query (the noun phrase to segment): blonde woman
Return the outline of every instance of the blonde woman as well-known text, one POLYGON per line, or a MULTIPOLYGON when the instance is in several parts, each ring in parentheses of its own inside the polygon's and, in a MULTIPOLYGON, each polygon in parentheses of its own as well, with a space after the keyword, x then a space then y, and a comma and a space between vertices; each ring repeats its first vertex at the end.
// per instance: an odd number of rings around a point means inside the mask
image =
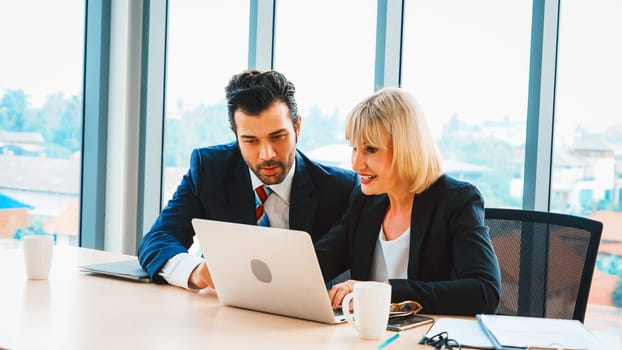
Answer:
POLYGON ((352 279, 334 286, 328 291, 333 307, 337 308, 345 295, 351 292, 354 284, 364 280, 384 281, 392 286, 392 302, 415 300, 423 306, 422 313, 437 314, 470 315, 496 312, 500 301, 501 284, 499 267, 484 220, 484 201, 476 186, 452 178, 443 173, 440 155, 421 109, 413 96, 400 88, 385 88, 362 101, 348 115, 346 125, 346 137, 352 146, 352 169, 359 174, 360 186, 353 191, 349 208, 345 215, 315 246, 325 280, 331 280, 349 268, 352 279))

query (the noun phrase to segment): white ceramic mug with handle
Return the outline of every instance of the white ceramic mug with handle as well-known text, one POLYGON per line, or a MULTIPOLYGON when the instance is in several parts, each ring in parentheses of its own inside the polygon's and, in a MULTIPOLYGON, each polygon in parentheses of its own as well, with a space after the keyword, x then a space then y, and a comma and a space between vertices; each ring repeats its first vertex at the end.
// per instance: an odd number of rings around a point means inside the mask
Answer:
POLYGON ((54 240, 52 236, 46 235, 27 235, 22 238, 26 272, 29 279, 38 280, 47 279, 49 275, 52 263, 54 240))
POLYGON ((371 282, 360 282, 354 285, 353 291, 345 296, 342 302, 342 310, 347 321, 357 329, 361 337, 365 339, 376 339, 381 338, 385 335, 388 322, 391 297, 391 285, 385 283, 369 281, 371 282), (353 303, 353 310, 350 308, 353 303))

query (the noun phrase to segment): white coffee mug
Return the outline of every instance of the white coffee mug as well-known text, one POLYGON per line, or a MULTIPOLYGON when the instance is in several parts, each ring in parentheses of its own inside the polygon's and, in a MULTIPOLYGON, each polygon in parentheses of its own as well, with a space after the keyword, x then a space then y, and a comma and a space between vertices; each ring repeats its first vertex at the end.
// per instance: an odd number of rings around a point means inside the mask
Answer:
POLYGON ((360 282, 354 285, 353 292, 346 295, 342 302, 342 309, 346 320, 356 328, 363 339, 376 339, 381 338, 385 335, 388 322, 390 308, 391 294, 391 285, 379 282, 360 282), (351 307, 351 300, 353 305, 353 314, 351 307))
POLYGON ((34 280, 47 279, 49 275, 52 263, 54 240, 52 236, 46 235, 27 235, 22 238, 26 272, 28 278, 34 280))

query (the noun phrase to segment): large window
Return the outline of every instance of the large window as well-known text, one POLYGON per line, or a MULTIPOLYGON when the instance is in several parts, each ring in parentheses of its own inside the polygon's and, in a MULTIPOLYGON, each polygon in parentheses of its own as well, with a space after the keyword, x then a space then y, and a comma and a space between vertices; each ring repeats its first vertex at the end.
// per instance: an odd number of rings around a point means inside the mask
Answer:
POLYGON ((354 105, 373 92, 376 22, 376 10, 377 2, 372 0, 352 0, 344 1, 321 0, 308 2, 292 1, 277 2, 275 38, 275 69, 285 74, 296 86, 298 103, 302 117, 301 136, 298 143, 299 148, 312 158, 328 164, 340 166, 350 169, 350 149, 345 140, 344 133, 344 120, 347 113, 354 105))
POLYGON ((561 1, 560 11, 557 76, 555 106, 554 140, 551 188, 551 211, 590 217, 603 222, 604 226, 597 266, 590 296, 590 303, 622 306, 622 231, 619 226, 622 221, 622 199, 619 194, 622 187, 622 170, 620 152, 622 148, 622 84, 622 66, 622 46, 619 39, 622 35, 622 2, 610 0, 599 0, 590 2, 572 1, 561 1))
POLYGON ((249 4, 248 0, 235 0, 220 2, 197 0, 171 0, 169 4, 166 92, 165 139, 164 144, 164 175, 162 202, 166 204, 189 165, 190 153, 194 148, 233 141, 234 137, 228 123, 225 100, 225 87, 232 75, 246 69, 248 58, 249 4))
MULTIPOLYGON (((262 70, 271 64, 295 83, 303 121, 299 148, 316 160, 350 168, 350 150, 343 137, 343 123, 346 113, 382 80, 409 89, 422 103, 445 160, 445 169, 450 175, 473 182, 483 193, 488 207, 521 207, 533 188, 530 172, 534 159, 548 164, 548 154, 526 155, 525 140, 537 135, 544 144, 553 143, 551 174, 538 172, 537 182, 550 182, 550 210, 590 217, 605 223, 590 303, 622 306, 622 237, 618 228, 622 223, 622 120, 619 116, 622 102, 622 46, 618 43, 622 33, 622 4, 616 0, 559 1, 559 28, 552 20, 546 32, 532 28, 531 18, 541 19, 542 7, 555 8, 558 1, 437 0, 433 1, 404 1, 404 13, 398 3, 360 0, 277 1, 274 15, 269 2, 241 0, 218 2, 194 0, 147 1, 145 8, 162 10, 168 5, 168 21, 146 23, 167 31, 166 74, 148 79, 165 79, 165 101, 154 101, 165 105, 164 148, 145 146, 144 153, 163 158, 163 188, 153 188, 144 180, 154 172, 139 175, 138 183, 151 193, 162 190, 161 202, 165 204, 188 168, 191 149, 235 140, 227 121, 224 88, 232 74, 247 68, 257 58, 262 70), (555 94, 542 94, 527 101, 537 84, 529 81, 532 32, 535 39, 544 32, 544 41, 553 42, 558 38, 557 65, 548 62, 541 73, 555 79, 555 94), (546 130, 527 129, 527 107, 554 105, 553 141, 547 137, 546 130), (376 33, 377 10, 391 7, 379 22, 388 29, 384 38, 376 33), (401 62, 395 49, 401 43, 401 62), (376 62, 376 54, 386 61, 376 62)), ((78 235, 82 140, 82 101, 85 7, 84 0, 32 1, 0 2, 0 220, 0 247, 19 245, 19 237, 26 233, 53 233, 60 244, 76 244, 78 235)), ((113 21, 103 21, 101 42, 85 48, 103 47, 92 64, 108 64, 107 40, 123 21, 112 12, 113 21)), ((108 72, 96 68, 98 95, 106 102, 108 72)), ((85 169, 103 177, 115 170, 101 158, 93 170, 85 157, 85 169)), ((141 29, 146 15, 137 9, 127 20, 141 29)), ((94 154, 107 154, 102 141, 85 140, 86 150, 96 143, 94 154)), ((95 191, 85 201, 101 203, 106 195, 95 191)), ((97 229, 106 221, 88 216, 83 219, 97 229)), ((87 113, 87 130, 99 113, 87 113)), ((141 128, 131 119, 127 127, 141 128)), ((135 186, 126 187, 130 199, 135 186)), ((130 113, 124 118, 137 118, 130 113)))
POLYGON ((0 61, 0 247, 18 245, 22 235, 33 233, 47 233, 55 235, 58 244, 77 244, 78 240, 82 125, 82 88, 84 25, 84 0, 35 1, 25 0, 0 3, 0 40, 2 47, 0 61))
POLYGON ((529 67, 529 54, 532 1, 479 1, 443 0, 439 1, 410 1, 405 3, 402 73, 402 86, 413 92, 423 106, 444 158, 445 171, 453 176, 473 182, 483 193, 487 206, 521 207, 529 67))

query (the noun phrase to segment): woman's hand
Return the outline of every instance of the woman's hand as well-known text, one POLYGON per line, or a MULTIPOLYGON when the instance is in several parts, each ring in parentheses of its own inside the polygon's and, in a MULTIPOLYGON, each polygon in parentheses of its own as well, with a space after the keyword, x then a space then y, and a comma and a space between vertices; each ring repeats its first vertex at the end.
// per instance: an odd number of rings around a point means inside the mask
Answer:
POLYGON ((189 287, 192 289, 203 289, 209 287, 214 289, 214 284, 212 280, 211 275, 208 269, 207 265, 205 261, 201 262, 192 272, 189 278, 189 287))
POLYGON ((347 280, 347 281, 337 284, 332 287, 329 292, 329 298, 331 302, 333 309, 336 309, 340 307, 343 299, 346 295, 352 292, 354 285, 361 281, 353 280, 347 280))

